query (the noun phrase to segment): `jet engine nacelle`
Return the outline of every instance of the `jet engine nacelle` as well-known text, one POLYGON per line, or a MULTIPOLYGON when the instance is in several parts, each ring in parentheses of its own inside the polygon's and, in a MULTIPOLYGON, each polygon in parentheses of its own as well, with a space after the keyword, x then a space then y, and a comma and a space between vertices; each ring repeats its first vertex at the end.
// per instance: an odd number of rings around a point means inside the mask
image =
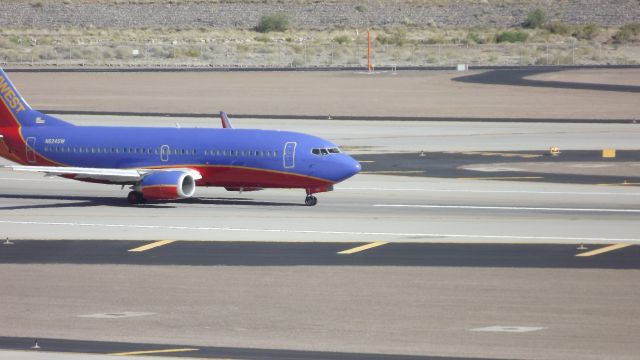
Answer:
POLYGON ((195 192, 196 185, 194 177, 189 173, 182 171, 157 171, 144 176, 139 185, 139 188, 143 195, 144 199, 151 200, 168 200, 188 198, 192 196, 195 192))

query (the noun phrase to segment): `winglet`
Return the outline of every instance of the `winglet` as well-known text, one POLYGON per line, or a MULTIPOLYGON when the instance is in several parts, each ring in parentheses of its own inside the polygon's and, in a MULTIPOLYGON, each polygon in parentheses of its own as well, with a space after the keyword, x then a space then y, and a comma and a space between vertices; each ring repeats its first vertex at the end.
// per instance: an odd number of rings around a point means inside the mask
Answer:
POLYGON ((229 119, 228 118, 227 114, 223 111, 220 111, 220 116, 223 128, 227 128, 231 129, 233 128, 229 119))

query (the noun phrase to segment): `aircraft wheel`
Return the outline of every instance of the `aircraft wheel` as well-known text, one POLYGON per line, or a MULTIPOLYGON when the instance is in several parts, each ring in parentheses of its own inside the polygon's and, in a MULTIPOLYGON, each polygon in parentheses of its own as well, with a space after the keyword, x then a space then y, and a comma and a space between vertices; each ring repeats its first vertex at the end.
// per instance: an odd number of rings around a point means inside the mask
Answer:
POLYGON ((136 192, 136 193, 138 204, 144 204, 148 201, 142 196, 144 195, 140 192, 136 192))
POLYGON ((314 196, 308 195, 305 200, 305 205, 310 206, 315 206, 317 203, 317 198, 314 196))
POLYGON ((133 191, 132 191, 128 194, 127 199, 130 205, 131 204, 133 205, 146 203, 146 199, 144 199, 143 194, 139 192, 133 191))
POLYGON ((130 191, 127 197, 127 201, 130 202, 128 203, 134 205, 138 203, 138 196, 136 192, 135 191, 130 191))

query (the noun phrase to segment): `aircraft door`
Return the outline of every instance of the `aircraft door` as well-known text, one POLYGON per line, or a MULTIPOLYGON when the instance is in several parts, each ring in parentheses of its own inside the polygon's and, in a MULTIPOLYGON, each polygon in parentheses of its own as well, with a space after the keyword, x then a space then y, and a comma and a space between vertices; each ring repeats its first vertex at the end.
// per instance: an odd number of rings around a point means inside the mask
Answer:
POLYGON ((167 162, 169 159, 170 149, 168 145, 163 145, 162 144, 160 153, 161 157, 161 161, 163 162, 167 162))
POLYGON ((35 163, 36 161, 36 152, 35 154, 36 138, 34 137, 28 137, 26 141, 26 157, 28 162, 31 163, 35 163))
POLYGON ((295 166, 295 151, 297 144, 296 142, 287 142, 285 145, 283 153, 283 162, 284 168, 294 168, 295 166))

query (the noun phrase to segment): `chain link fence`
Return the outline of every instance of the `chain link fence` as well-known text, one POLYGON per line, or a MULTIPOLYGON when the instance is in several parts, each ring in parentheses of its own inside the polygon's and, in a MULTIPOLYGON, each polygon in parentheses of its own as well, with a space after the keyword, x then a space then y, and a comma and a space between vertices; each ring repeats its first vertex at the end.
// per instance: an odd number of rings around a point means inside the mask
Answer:
MULTIPOLYGON (((367 67, 367 43, 358 41, 349 43, 289 42, 271 42, 247 41, 248 42, 173 44, 141 43, 104 43, 64 45, 20 44, 7 48, 0 48, 0 63, 12 66, 124 66, 157 67, 181 66, 214 67, 263 67, 267 68, 298 67, 367 67)), ((454 66, 459 63, 474 66, 542 65, 595 65, 604 64, 627 65, 640 63, 640 45, 613 45, 566 43, 516 43, 463 45, 459 44, 394 44, 384 45, 375 43, 372 47, 372 63, 378 67, 389 67, 418 66, 425 67, 454 66)))

